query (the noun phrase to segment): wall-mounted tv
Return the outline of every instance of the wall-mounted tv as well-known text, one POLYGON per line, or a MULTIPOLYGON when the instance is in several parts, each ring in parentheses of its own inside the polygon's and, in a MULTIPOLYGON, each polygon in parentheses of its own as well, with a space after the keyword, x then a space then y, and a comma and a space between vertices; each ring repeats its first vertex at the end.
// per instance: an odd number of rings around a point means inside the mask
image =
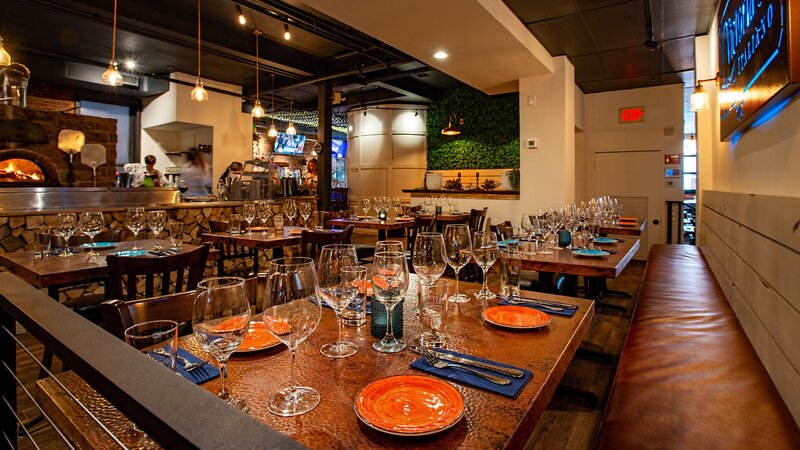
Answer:
POLYGON ((337 158, 345 158, 347 150, 347 141, 339 139, 332 139, 331 149, 332 155, 337 158))
POLYGON ((275 143, 274 152, 275 154, 302 155, 305 143, 305 136, 300 134, 294 135, 290 135, 283 133, 278 133, 275 143))

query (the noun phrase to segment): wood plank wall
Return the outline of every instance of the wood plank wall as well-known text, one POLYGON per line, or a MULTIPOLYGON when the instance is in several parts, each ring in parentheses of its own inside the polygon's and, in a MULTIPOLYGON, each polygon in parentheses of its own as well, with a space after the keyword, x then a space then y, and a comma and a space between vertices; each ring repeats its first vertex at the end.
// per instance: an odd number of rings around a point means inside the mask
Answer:
POLYGON ((702 199, 703 210, 699 226, 698 243, 745 331, 796 421, 800 423, 800 321, 800 198, 779 197, 714 191, 704 191, 702 199))

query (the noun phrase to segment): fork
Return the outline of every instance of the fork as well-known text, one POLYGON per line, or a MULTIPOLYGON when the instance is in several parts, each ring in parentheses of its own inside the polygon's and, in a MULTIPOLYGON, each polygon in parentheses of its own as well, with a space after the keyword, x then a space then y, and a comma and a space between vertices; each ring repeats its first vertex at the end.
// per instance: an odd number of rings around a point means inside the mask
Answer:
POLYGON ((472 369, 468 367, 453 363, 449 363, 438 359, 433 355, 426 351, 422 351, 421 354, 428 364, 438 369, 449 368, 457 368, 481 377, 496 384, 504 386, 511 384, 511 380, 502 377, 489 374, 472 369))
MULTIPOLYGON (((210 362, 210 360, 206 360, 200 363, 190 361, 183 357, 177 354, 177 358, 183 365, 183 369, 187 372, 191 372, 204 366, 210 362)), ((171 355, 162 348, 158 348, 154 350, 156 354, 167 357, 171 357, 171 355)))

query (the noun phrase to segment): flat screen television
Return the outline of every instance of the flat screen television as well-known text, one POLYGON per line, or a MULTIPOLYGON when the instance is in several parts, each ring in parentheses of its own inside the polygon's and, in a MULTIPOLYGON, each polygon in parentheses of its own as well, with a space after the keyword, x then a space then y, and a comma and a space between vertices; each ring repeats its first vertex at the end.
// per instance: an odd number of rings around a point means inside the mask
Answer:
POLYGON ((332 155, 337 158, 345 158, 347 149, 347 141, 339 139, 332 139, 332 155))
POLYGON ((294 135, 289 135, 285 133, 278 133, 275 143, 274 152, 275 154, 298 155, 302 155, 305 143, 305 136, 300 134, 294 135))

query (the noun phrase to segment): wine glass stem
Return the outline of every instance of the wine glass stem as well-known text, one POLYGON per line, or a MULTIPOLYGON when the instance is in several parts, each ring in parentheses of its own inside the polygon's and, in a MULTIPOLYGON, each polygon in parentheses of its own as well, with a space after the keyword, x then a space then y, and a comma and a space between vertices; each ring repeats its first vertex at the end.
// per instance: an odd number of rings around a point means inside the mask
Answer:
POLYGON ((455 294, 458 295, 459 293, 459 274, 461 267, 452 267, 454 268, 455 276, 455 294))
POLYGON ((295 350, 290 350, 291 359, 290 362, 290 381, 291 385, 290 387, 293 392, 297 387, 296 379, 296 370, 295 363, 296 355, 295 350))
POLYGON ((489 268, 484 268, 482 265, 481 268, 483 276, 483 280, 482 291, 484 291, 484 292, 489 289, 488 288, 487 281, 488 283, 487 270, 489 268))
POLYGON ((384 338, 384 342, 390 342, 395 340, 393 333, 393 312, 396 302, 390 305, 386 305, 387 314, 386 317, 387 324, 385 337, 384 338))
POLYGON ((338 334, 337 345, 341 345, 343 341, 343 312, 345 311, 343 311, 337 314, 338 331, 338 334))
POLYGON ((224 359, 218 359, 218 365, 220 373, 220 389, 217 396, 223 397, 227 395, 228 393, 225 382, 227 377, 227 359, 223 360, 224 359))
POLYGON ((134 243, 133 248, 135 249, 137 247, 137 243, 138 231, 134 231, 134 243))

